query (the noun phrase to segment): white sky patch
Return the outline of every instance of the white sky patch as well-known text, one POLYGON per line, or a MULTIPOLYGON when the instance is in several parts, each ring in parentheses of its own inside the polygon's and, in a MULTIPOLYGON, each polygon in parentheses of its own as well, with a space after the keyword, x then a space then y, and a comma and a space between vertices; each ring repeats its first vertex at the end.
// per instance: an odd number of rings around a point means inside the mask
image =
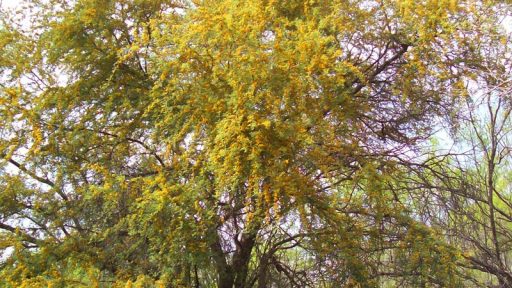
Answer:
POLYGON ((0 7, 5 8, 16 8, 21 6, 22 2, 19 0, 0 0, 0 7))
POLYGON ((512 16, 508 15, 509 16, 505 16, 502 22, 502 24, 504 28, 507 33, 512 33, 512 16))

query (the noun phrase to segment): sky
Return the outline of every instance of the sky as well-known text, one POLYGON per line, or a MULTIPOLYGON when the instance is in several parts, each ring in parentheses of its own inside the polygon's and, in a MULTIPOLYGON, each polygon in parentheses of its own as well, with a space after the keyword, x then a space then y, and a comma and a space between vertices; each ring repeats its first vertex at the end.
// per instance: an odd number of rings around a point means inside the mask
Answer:
POLYGON ((19 6, 20 0, 0 0, 0 5, 3 7, 7 7, 11 8, 12 7, 16 7, 18 4, 19 6))

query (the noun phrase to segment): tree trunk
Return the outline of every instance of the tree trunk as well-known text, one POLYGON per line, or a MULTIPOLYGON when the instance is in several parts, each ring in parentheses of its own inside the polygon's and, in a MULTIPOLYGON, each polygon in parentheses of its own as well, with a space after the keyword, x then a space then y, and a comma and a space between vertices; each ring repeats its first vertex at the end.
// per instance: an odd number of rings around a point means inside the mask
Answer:
POLYGON ((235 281, 234 282, 236 288, 247 288, 246 284, 247 280, 249 264, 252 250, 254 246, 256 237, 256 233, 252 233, 248 234, 243 234, 241 239, 238 243, 238 248, 233 257, 233 262, 232 262, 234 274, 235 281))
POLYGON ((217 282, 218 284, 218 288, 233 288, 234 281, 234 277, 233 273, 232 268, 226 261, 226 256, 223 251, 219 235, 218 237, 217 231, 213 232, 215 236, 214 242, 211 245, 213 259, 216 265, 216 269, 218 276, 217 282))
POLYGON ((242 234, 242 240, 235 240, 237 247, 230 265, 226 259, 226 256, 222 248, 218 234, 217 233, 215 241, 211 246, 218 276, 218 288, 247 288, 247 279, 251 254, 256 240, 256 232, 242 234))

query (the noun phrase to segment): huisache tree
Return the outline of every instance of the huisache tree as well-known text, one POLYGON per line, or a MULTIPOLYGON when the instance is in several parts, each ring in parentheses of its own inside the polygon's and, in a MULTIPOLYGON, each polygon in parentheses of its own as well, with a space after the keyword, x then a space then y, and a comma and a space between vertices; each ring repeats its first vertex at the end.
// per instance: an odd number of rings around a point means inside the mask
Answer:
POLYGON ((414 213, 394 187, 401 162, 415 156, 417 144, 426 139, 439 120, 451 115, 465 89, 462 81, 479 54, 480 40, 473 28, 498 15, 495 3, 468 1, 351 1, 347 0, 287 1, 56 0, 42 1, 34 0, 24 3, 24 15, 3 11, 0 35, 0 153, 3 159, 0 174, 0 247, 3 251, 0 285, 7 287, 114 287, 220 287, 456 287, 462 285, 457 273, 458 253, 414 213))

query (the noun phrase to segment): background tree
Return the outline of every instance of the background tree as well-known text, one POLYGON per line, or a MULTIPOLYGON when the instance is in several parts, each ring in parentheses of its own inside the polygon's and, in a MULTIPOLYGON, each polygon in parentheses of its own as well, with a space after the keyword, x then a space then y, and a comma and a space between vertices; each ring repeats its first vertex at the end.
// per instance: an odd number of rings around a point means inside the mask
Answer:
MULTIPOLYGON (((406 189, 423 188, 421 193, 413 192, 416 198, 410 200, 417 203, 416 210, 425 221, 441 229, 450 243, 460 249, 464 260, 459 263, 466 278, 482 287, 509 287, 512 283, 510 267, 510 224, 511 206, 509 189, 511 112, 510 99, 510 52, 509 39, 498 30, 482 36, 483 41, 487 43, 486 49, 480 49, 480 61, 473 63, 470 68, 475 71, 474 75, 467 79, 468 93, 466 107, 461 110, 458 130, 454 135, 454 146, 448 153, 444 151, 430 154, 425 162, 417 166, 410 167, 412 176, 403 185, 406 189)), ((492 26, 500 28, 499 22, 492 26)))

